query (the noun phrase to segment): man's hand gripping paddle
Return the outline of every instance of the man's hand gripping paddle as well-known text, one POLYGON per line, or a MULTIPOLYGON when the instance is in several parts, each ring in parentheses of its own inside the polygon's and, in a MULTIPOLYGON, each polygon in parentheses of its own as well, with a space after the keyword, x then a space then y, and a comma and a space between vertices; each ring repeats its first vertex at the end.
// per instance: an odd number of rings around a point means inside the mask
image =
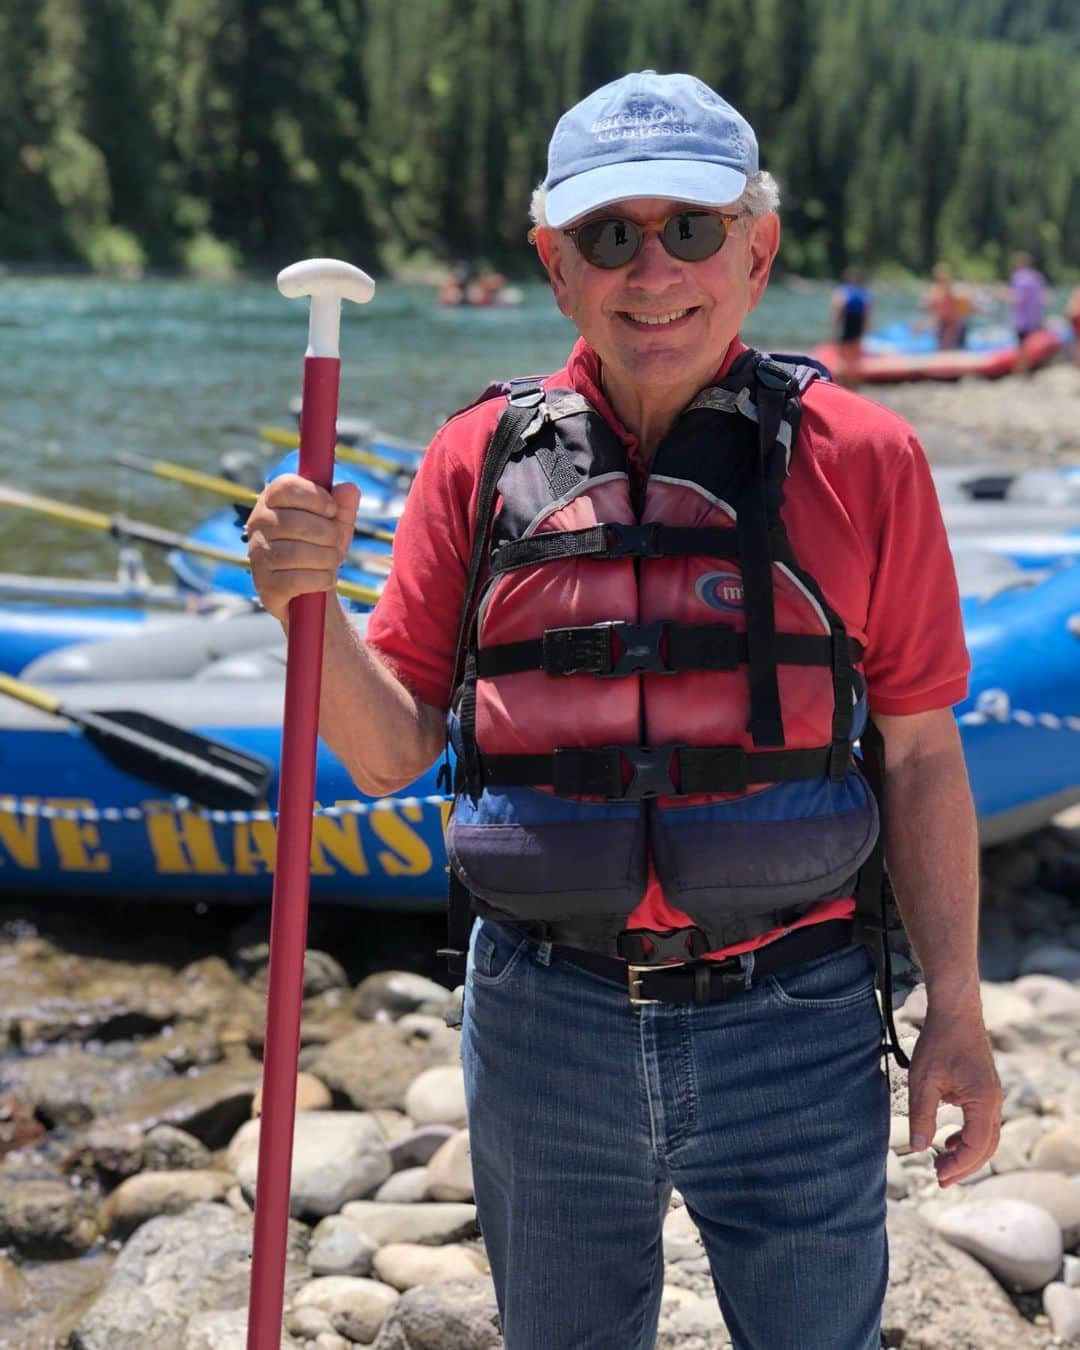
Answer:
MULTIPOLYGON (((309 893, 309 866, 326 598, 324 592, 299 596, 290 601, 285 702, 279 796, 277 857, 273 893, 261 1123, 247 1342, 248 1350, 276 1350, 280 1347, 304 964, 309 893)), ((278 288, 287 298, 310 297, 309 343, 304 365, 299 474, 330 491, 332 483, 340 366, 339 351, 340 310, 342 298, 365 304, 374 294, 374 282, 358 268, 334 259, 310 259, 289 266, 278 275, 278 288)))

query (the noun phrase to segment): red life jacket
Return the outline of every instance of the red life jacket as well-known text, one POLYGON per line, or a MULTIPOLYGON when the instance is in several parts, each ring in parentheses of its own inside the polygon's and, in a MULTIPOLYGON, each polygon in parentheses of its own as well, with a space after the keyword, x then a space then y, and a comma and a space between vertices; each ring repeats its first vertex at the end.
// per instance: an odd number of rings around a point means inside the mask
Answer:
POLYGON ((877 805, 852 751, 865 722, 865 686, 856 668, 862 651, 793 553, 782 521, 783 483, 798 431, 801 390, 817 372, 778 364, 752 351, 742 355, 722 382, 699 393, 660 446, 640 491, 635 493, 624 448, 600 415, 576 392, 517 387, 486 457, 449 731, 457 755, 456 794, 446 838, 453 871, 477 912, 510 922, 595 921, 598 949, 607 949, 645 892, 650 852, 667 899, 691 919, 690 957, 744 940, 791 921, 824 899, 853 894, 859 870, 879 853, 877 805))

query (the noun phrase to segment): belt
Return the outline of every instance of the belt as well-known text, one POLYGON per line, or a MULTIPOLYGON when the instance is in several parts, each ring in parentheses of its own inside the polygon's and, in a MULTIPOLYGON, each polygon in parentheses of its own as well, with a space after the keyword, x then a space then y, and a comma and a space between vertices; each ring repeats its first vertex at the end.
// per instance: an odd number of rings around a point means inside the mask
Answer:
MULTIPOLYGON (((575 948, 552 944, 550 955, 628 989, 630 1003, 635 1006, 654 1003, 703 1004, 735 997, 746 989, 746 976, 739 956, 710 960, 649 965, 636 964, 575 948)), ((805 926, 755 950, 750 986, 759 983, 762 978, 794 965, 813 960, 853 943, 853 922, 849 919, 836 919, 805 926)), ((540 944, 530 939, 530 944, 537 948, 540 944)))

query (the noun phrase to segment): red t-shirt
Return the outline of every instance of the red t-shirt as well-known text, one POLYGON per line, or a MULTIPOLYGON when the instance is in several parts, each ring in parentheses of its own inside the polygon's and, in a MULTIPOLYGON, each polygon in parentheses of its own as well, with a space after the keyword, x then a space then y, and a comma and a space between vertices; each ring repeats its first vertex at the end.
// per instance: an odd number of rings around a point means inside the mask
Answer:
MULTIPOLYGON (((912 428, 894 413, 835 384, 816 380, 804 394, 801 428, 785 488, 784 520, 795 555, 814 577, 851 636, 865 646, 863 664, 871 712, 900 716, 948 707, 966 698, 969 661, 964 641, 954 569, 927 460, 912 428)), ((452 417, 433 437, 396 530, 392 572, 368 624, 367 639, 417 697, 442 711, 449 706, 457 630, 473 536, 472 529, 483 454, 506 401, 497 396, 452 417)), ((644 473, 637 440, 621 425, 599 385, 599 358, 579 339, 565 368, 547 378, 546 387, 574 389, 590 401, 626 446, 632 468, 644 473)), ((667 903, 650 860, 648 887, 626 925, 660 930, 685 926, 689 918, 667 903)), ((850 915, 855 901, 849 898, 821 902, 794 926, 850 915)), ((789 930, 777 930, 709 955, 730 955, 760 946, 789 930)), ((736 339, 716 376, 720 378, 745 347, 736 339)))

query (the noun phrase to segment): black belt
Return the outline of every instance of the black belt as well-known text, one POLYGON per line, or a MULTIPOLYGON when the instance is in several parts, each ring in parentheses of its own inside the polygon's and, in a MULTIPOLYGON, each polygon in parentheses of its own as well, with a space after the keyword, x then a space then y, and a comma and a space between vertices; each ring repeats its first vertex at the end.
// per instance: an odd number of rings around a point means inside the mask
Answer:
MULTIPOLYGON (((739 956, 688 963, 657 965, 641 965, 575 948, 552 944, 550 952, 553 956, 628 989, 631 1004, 652 1003, 708 1003, 733 998, 745 990, 746 978, 739 956)), ((762 978, 794 965, 810 961, 853 943, 853 922, 848 919, 834 919, 807 925, 754 950, 754 964, 750 984, 758 984, 762 978)), ((533 947, 541 945, 531 938, 533 947)))

